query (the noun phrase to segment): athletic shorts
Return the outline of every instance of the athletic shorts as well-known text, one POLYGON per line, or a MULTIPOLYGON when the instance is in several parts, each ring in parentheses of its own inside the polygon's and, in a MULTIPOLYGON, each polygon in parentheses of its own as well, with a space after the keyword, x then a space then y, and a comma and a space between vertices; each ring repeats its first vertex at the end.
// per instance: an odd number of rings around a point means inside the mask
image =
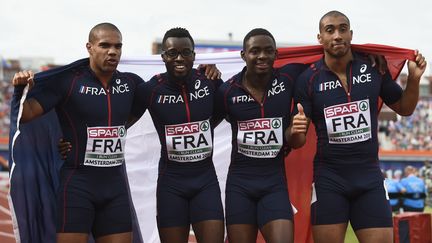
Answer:
POLYGON ((224 220, 223 209, 221 198, 221 193, 216 173, 212 162, 204 161, 203 162, 185 163, 169 162, 159 175, 157 187, 157 219, 158 227, 182 227, 199 222, 207 220, 224 220))
POLYGON ((122 166, 107 168, 89 167, 74 169, 62 169, 61 174, 61 183, 57 197, 58 207, 57 233, 92 233, 95 238, 111 234, 132 232, 131 210, 126 179, 124 175, 122 166))
POLYGON ((226 207, 226 225, 239 224, 246 224, 257 225, 260 229, 267 223, 274 220, 281 219, 293 220, 293 213, 288 192, 284 167, 280 167, 264 168, 260 171, 254 170, 250 168, 245 168, 236 172, 230 171, 227 178, 225 203, 226 207))
POLYGON ((392 227, 392 211, 384 185, 383 179, 379 169, 371 171, 371 168, 364 169, 352 167, 339 170, 338 169, 322 168, 315 172, 311 211, 311 219, 312 225, 316 225, 337 224, 350 222, 354 230, 367 228, 386 227, 392 227))

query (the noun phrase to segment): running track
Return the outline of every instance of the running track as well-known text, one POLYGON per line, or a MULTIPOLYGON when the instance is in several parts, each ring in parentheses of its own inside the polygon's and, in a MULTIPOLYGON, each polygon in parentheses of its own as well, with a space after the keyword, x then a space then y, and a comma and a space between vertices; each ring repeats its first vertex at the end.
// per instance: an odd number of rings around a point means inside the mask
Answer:
MULTIPOLYGON (((0 187, 0 242, 3 243, 15 243, 15 238, 13 233, 12 224, 12 219, 11 219, 9 207, 7 199, 7 193, 8 189, 7 186, 3 185, 1 186, 0 187)), ((1 181, 4 178, 0 178, 1 181)))

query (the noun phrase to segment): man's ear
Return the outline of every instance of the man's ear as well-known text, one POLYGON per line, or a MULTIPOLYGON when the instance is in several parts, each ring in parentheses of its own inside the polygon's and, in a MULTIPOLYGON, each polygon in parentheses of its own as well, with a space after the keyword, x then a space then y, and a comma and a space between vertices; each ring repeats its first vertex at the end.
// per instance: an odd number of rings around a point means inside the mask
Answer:
POLYGON ((320 44, 322 44, 321 39, 322 41, 321 36, 320 34, 319 34, 317 34, 317 39, 320 44))
POLYGON ((245 61, 246 61, 244 56, 245 54, 243 50, 240 52, 241 58, 245 61))
POLYGON ((161 57, 164 63, 166 63, 165 55, 162 53, 161 52, 161 57))
POLYGON ((86 44, 86 48, 89 54, 91 53, 91 49, 92 47, 91 43, 87 42, 86 44))

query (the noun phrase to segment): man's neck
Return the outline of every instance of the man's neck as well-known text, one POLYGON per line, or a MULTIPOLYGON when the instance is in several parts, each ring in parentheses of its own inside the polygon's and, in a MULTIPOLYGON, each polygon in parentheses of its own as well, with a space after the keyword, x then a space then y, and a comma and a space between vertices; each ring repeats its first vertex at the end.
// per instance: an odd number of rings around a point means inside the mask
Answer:
POLYGON ((265 90, 270 79, 272 74, 271 72, 267 74, 263 75, 257 75, 254 73, 249 73, 246 71, 242 81, 243 86, 252 88, 252 89, 264 91, 265 90))
POLYGON ((185 85, 191 77, 192 75, 192 70, 188 72, 187 75, 179 77, 178 77, 167 72, 168 76, 168 79, 177 84, 178 85, 185 85))
POLYGON ((351 50, 349 50, 347 54, 341 57, 335 57, 326 53, 324 58, 325 62, 325 63, 330 70, 337 74, 345 74, 348 63, 353 60, 353 56, 351 50))
POLYGON ((103 72, 94 67, 90 64, 90 67, 93 72, 98 79, 102 84, 105 87, 103 88, 107 88, 110 81, 113 75, 113 72, 103 72))

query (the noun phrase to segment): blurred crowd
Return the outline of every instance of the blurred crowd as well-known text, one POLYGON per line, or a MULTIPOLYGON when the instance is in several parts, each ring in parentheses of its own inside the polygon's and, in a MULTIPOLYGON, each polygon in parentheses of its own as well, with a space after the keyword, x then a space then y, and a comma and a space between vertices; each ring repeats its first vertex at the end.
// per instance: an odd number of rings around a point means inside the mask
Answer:
POLYGON ((432 151, 432 97, 421 97, 418 102, 415 112, 410 116, 406 117, 398 116, 395 121, 391 120, 380 121, 379 130, 382 136, 379 136, 381 148, 385 150, 421 150, 432 151))
POLYGON ((10 112, 10 103, 13 92, 13 87, 10 82, 11 81, 1 81, 0 79, 0 137, 5 137, 9 136, 9 132, 10 118, 9 120, 10 112))
POLYGON ((390 203, 394 212, 404 212, 408 211, 413 212, 423 212, 425 206, 432 207, 432 167, 430 161, 425 161, 423 166, 419 169, 416 168, 410 165, 405 167, 403 172, 400 170, 391 171, 391 170, 384 172, 385 183, 390 200, 390 203))

